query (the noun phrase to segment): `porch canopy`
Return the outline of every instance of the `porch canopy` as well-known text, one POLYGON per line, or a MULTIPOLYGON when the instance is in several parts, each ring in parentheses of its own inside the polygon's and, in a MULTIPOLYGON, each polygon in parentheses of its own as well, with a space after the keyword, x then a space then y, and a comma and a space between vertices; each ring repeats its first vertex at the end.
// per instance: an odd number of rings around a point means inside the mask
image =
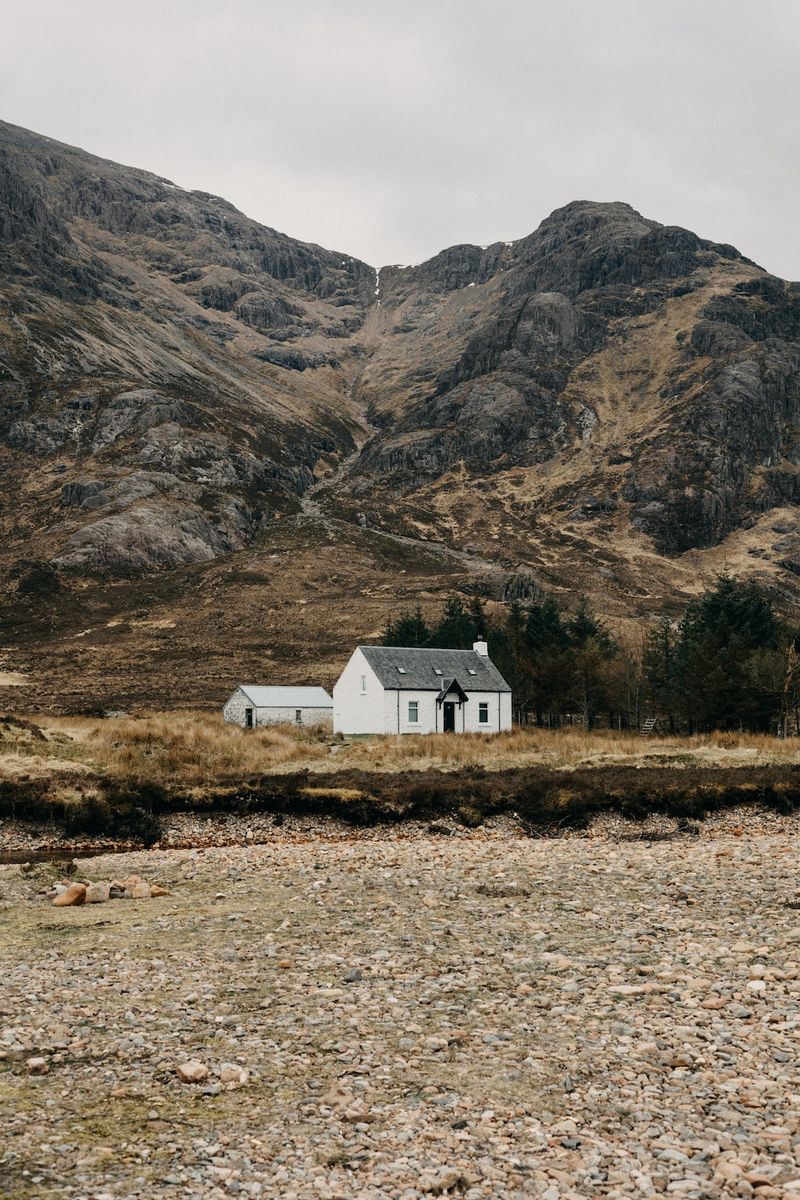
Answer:
POLYGON ((459 706, 468 700, 468 695, 456 678, 442 680, 441 688, 436 698, 437 705, 441 705, 449 695, 457 695, 459 706))

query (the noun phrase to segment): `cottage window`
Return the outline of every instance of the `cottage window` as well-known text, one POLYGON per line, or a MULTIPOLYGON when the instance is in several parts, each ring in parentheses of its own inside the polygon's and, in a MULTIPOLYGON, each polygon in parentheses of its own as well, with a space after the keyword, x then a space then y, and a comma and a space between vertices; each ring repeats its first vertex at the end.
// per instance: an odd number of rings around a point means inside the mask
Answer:
POLYGON ((409 723, 414 724, 418 723, 419 718, 418 709, 418 701, 409 701, 408 706, 408 717, 409 723))
POLYGON ((295 720, 298 725, 302 725, 302 709, 295 709, 295 720))
POLYGON ((489 707, 488 702, 481 702, 479 705, 479 724, 488 724, 489 718, 489 707))
POLYGON ((367 679, 366 675, 361 675, 361 693, 365 693, 367 689, 367 679))

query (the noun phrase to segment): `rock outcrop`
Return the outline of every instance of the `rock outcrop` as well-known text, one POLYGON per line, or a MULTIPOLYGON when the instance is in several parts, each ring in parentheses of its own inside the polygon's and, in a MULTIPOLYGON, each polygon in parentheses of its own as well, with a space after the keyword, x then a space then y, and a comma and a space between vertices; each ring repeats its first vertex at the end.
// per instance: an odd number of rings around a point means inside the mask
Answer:
POLYGON ((6 539, 27 543, 33 530, 40 534, 38 550, 64 570, 128 571, 211 559, 243 544, 268 514, 295 512, 324 445, 347 454, 359 423, 332 369, 340 346, 361 329, 372 300, 372 270, 356 259, 296 241, 247 219, 225 200, 187 191, 148 173, 119 166, 11 126, 0 124, 0 446, 0 467, 7 490, 24 487, 26 504, 15 509, 3 530, 6 539), (87 524, 94 510, 128 513, 98 526, 87 524))
POLYGON ((691 573, 721 566, 718 546, 780 590, 800 559, 795 508, 800 496, 800 286, 770 276, 731 247, 646 219, 624 203, 572 202, 518 242, 454 246, 419 266, 375 269, 346 254, 300 242, 250 220, 226 201, 0 123, 0 484, 9 502, 0 513, 0 584, 12 609, 22 595, 50 607, 89 579, 123 580, 204 567, 251 548, 263 558, 279 543, 289 551, 311 534, 342 543, 380 530, 396 538, 388 564, 382 549, 364 570, 370 581, 417 556, 430 577, 430 544, 457 553, 463 571, 497 572, 479 585, 501 599, 515 578, 570 588, 575 581, 633 607, 679 590, 682 555, 691 573), (755 535, 775 508, 787 529, 776 538, 755 535))

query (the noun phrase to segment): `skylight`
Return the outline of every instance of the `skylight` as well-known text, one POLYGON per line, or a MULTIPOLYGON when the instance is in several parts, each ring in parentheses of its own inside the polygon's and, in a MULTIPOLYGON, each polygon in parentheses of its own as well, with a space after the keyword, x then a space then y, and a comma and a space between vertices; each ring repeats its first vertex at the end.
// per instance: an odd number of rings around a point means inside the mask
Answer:
POLYGON ((473 668, 468 668, 468 673, 472 676, 476 676, 477 674, 476 670, 472 669, 473 668))
POLYGON ((405 668, 398 666, 397 665, 397 670, 399 674, 404 675, 407 673, 405 668))
POLYGON ((440 676, 442 675, 442 670, 436 667, 432 668, 436 674, 440 676))

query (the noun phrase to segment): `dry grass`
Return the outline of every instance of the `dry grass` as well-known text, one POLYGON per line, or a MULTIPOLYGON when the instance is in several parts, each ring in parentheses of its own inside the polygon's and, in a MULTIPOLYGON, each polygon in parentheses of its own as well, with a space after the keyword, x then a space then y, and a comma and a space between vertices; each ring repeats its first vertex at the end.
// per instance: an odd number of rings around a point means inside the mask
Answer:
POLYGON ((83 757, 97 769, 112 777, 191 786, 232 780, 306 766, 329 754, 328 739, 313 730, 299 730, 285 726, 248 731, 223 723, 220 717, 193 713, 169 713, 146 717, 103 720, 64 718, 47 719, 46 726, 49 734, 57 733, 71 738, 83 757))
POLYGON ((90 768, 112 779, 198 787, 235 782, 256 776, 308 769, 313 775, 345 770, 390 772, 435 770, 449 772, 479 768, 491 771, 539 766, 564 770, 594 767, 640 766, 664 768, 762 766, 800 763, 800 738, 783 741, 761 735, 718 733, 690 738, 649 737, 606 731, 516 729, 505 733, 456 737, 448 735, 367 737, 344 742, 325 732, 284 726, 248 731, 224 724, 218 715, 185 712, 117 719, 39 718, 47 740, 33 740, 25 730, 9 730, 0 741, 0 776, 8 777, 31 771, 37 775, 49 767, 62 773, 71 763, 77 774, 90 768))
MULTIPOLYGON (((643 738, 637 735, 607 731, 587 733, 581 730, 516 729, 504 733, 458 737, 447 735, 410 735, 359 739, 343 747, 335 759, 337 768, 368 770, 455 770, 479 767, 494 771, 529 766, 543 766, 567 770, 583 767, 635 765, 665 767, 760 765, 800 761, 800 739, 784 741, 761 735, 715 733, 691 738, 643 738)), ((329 763, 321 759, 308 764, 311 770, 329 770, 329 763)))
POLYGON ((344 741, 325 732, 285 726, 251 731, 225 725, 217 714, 178 713, 119 719, 51 718, 40 726, 13 717, 0 722, 0 816, 62 829, 67 838, 87 837, 150 845, 162 838, 167 813, 259 812, 325 814, 353 825, 452 815, 465 826, 476 827, 489 815, 514 810, 532 829, 583 828, 593 813, 608 808, 639 818, 654 813, 697 819, 720 806, 762 800, 783 813, 800 804, 800 789, 793 766, 800 758, 800 742, 730 734, 691 739, 647 739, 605 732, 518 730, 493 735, 374 737, 344 741))

